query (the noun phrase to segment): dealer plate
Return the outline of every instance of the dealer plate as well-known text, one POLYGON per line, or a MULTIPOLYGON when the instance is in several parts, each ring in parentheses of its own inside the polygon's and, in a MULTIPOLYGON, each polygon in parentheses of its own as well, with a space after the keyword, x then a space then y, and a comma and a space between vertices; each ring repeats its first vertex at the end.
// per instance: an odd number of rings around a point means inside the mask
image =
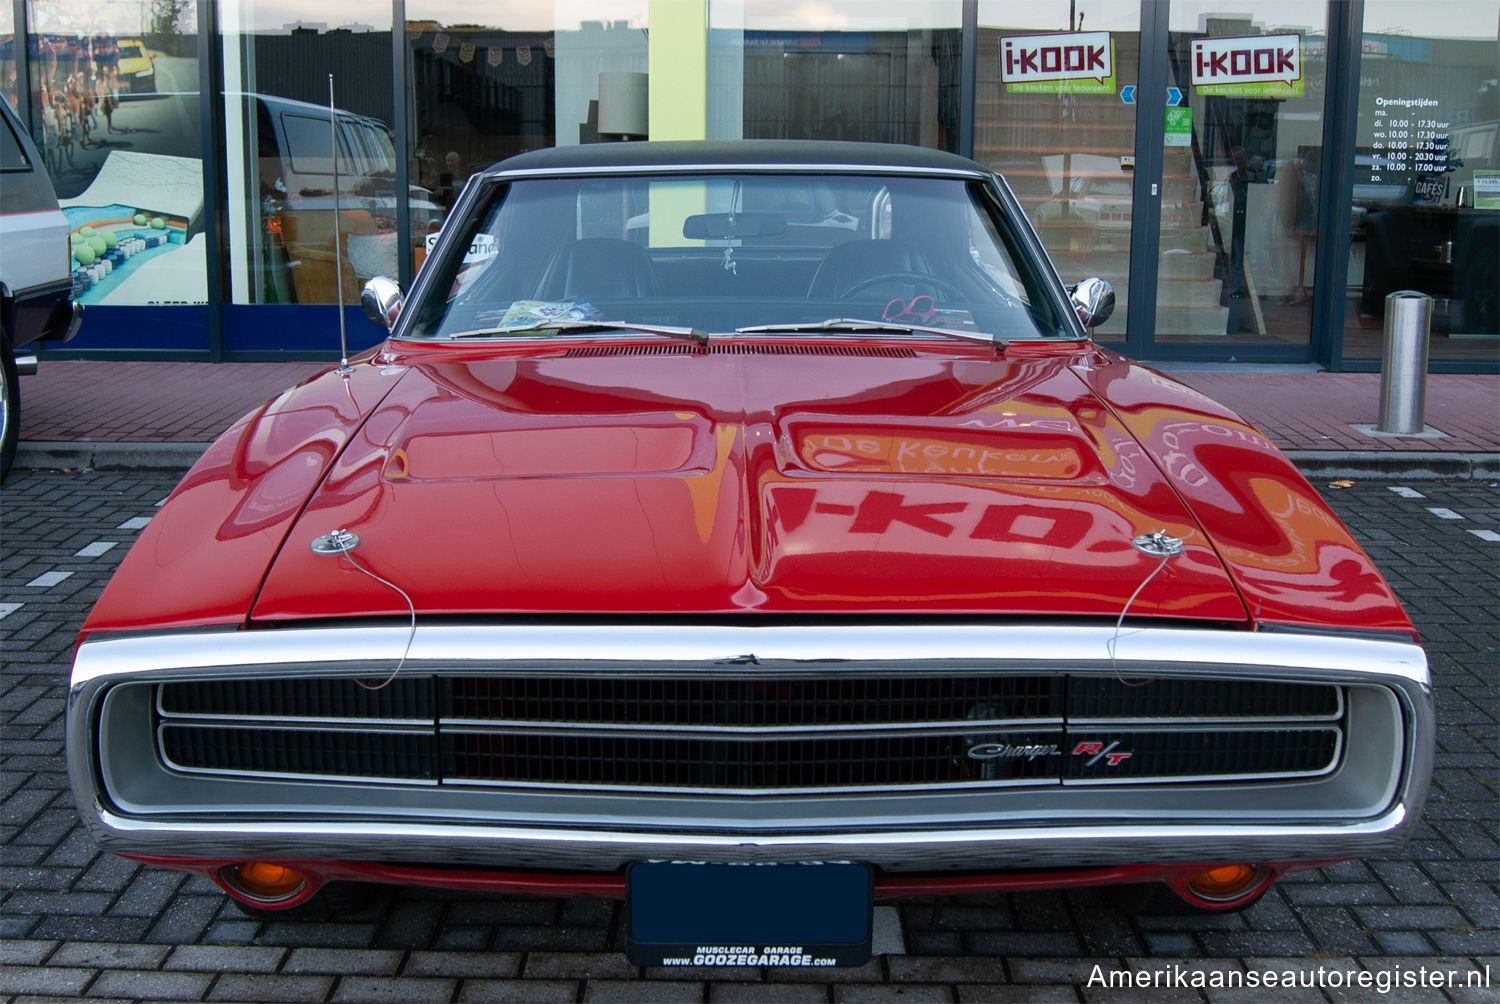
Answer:
POLYGON ((848 863, 733 864, 678 862, 643 862, 632 865, 627 874, 627 955, 632 963, 643 966, 743 967, 748 966, 828 967, 864 965, 871 956, 873 874, 868 866, 848 863))

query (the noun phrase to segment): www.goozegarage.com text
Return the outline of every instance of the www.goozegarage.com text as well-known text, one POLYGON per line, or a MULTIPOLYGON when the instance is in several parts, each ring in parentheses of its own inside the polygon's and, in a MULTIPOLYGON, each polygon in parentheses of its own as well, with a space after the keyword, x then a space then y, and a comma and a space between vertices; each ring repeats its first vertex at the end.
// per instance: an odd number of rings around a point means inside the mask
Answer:
POLYGON ((768 946, 761 948, 753 946, 698 946, 691 958, 665 958, 662 965, 671 966, 771 966, 796 967, 827 967, 836 965, 836 959, 816 957, 804 954, 802 946, 768 946))

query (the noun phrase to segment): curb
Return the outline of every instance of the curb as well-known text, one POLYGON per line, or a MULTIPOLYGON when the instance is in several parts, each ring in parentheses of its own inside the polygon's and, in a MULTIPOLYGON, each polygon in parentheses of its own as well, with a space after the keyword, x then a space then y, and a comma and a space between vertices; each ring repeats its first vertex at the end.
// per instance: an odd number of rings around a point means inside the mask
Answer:
POLYGON ((1500 454, 1486 453, 1397 451, 1305 451, 1289 450, 1284 452, 1303 474, 1309 478, 1372 479, 1401 478, 1419 480, 1456 479, 1461 480, 1500 479, 1500 454))
MULTIPOLYGON (((1500 454, 1482 453, 1395 451, 1311 451, 1287 450, 1285 454, 1308 478, 1458 480, 1500 480, 1500 454)), ((207 449, 210 444, 190 442, 144 443, 79 441, 75 442, 20 442, 13 465, 18 468, 41 469, 73 468, 186 471, 207 449)))
POLYGON ((23 442, 18 444, 13 464, 17 468, 46 469, 122 469, 184 472, 201 457, 210 444, 189 442, 147 443, 68 441, 23 442))

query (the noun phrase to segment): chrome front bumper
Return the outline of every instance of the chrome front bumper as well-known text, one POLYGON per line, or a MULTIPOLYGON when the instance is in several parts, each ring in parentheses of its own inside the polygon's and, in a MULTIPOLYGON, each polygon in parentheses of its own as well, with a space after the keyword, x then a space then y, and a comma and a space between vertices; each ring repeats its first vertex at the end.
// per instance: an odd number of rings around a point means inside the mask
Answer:
POLYGON ((901 625, 743 626, 636 624, 601 626, 490 625, 419 627, 403 672, 640 672, 822 672, 969 668, 1334 683, 1350 694, 1350 748, 1331 776, 1265 783, 1112 785, 1042 789, 1025 786, 985 792, 753 797, 520 790, 445 792, 435 787, 190 777, 160 766, 139 703, 126 698, 135 683, 286 675, 384 675, 397 663, 408 634, 403 626, 212 632, 102 638, 79 647, 67 709, 68 767, 81 817, 100 846, 120 853, 218 858, 332 858, 492 867, 611 871, 634 860, 663 858, 724 861, 861 860, 894 872, 1027 869, 1212 860, 1294 861, 1369 855, 1397 845, 1420 815, 1431 767, 1434 725, 1426 657, 1414 644, 1356 638, 1158 628, 1125 630, 1115 641, 1111 627, 932 624, 901 625))

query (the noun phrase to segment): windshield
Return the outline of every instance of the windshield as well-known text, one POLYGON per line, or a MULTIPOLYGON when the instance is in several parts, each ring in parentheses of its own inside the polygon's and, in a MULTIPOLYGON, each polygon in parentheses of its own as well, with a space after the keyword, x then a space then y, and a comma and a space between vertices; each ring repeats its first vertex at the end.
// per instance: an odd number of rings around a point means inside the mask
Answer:
POLYGON ((965 179, 781 174, 535 178, 494 183, 467 221, 454 218, 445 226, 466 225, 466 233, 426 268, 437 270, 403 334, 416 337, 535 337, 555 320, 559 334, 580 329, 578 321, 681 327, 717 332, 768 326, 793 330, 838 319, 880 321, 892 329, 912 328, 987 334, 1004 341, 1070 334, 1045 286, 1045 274, 985 186, 965 179))

